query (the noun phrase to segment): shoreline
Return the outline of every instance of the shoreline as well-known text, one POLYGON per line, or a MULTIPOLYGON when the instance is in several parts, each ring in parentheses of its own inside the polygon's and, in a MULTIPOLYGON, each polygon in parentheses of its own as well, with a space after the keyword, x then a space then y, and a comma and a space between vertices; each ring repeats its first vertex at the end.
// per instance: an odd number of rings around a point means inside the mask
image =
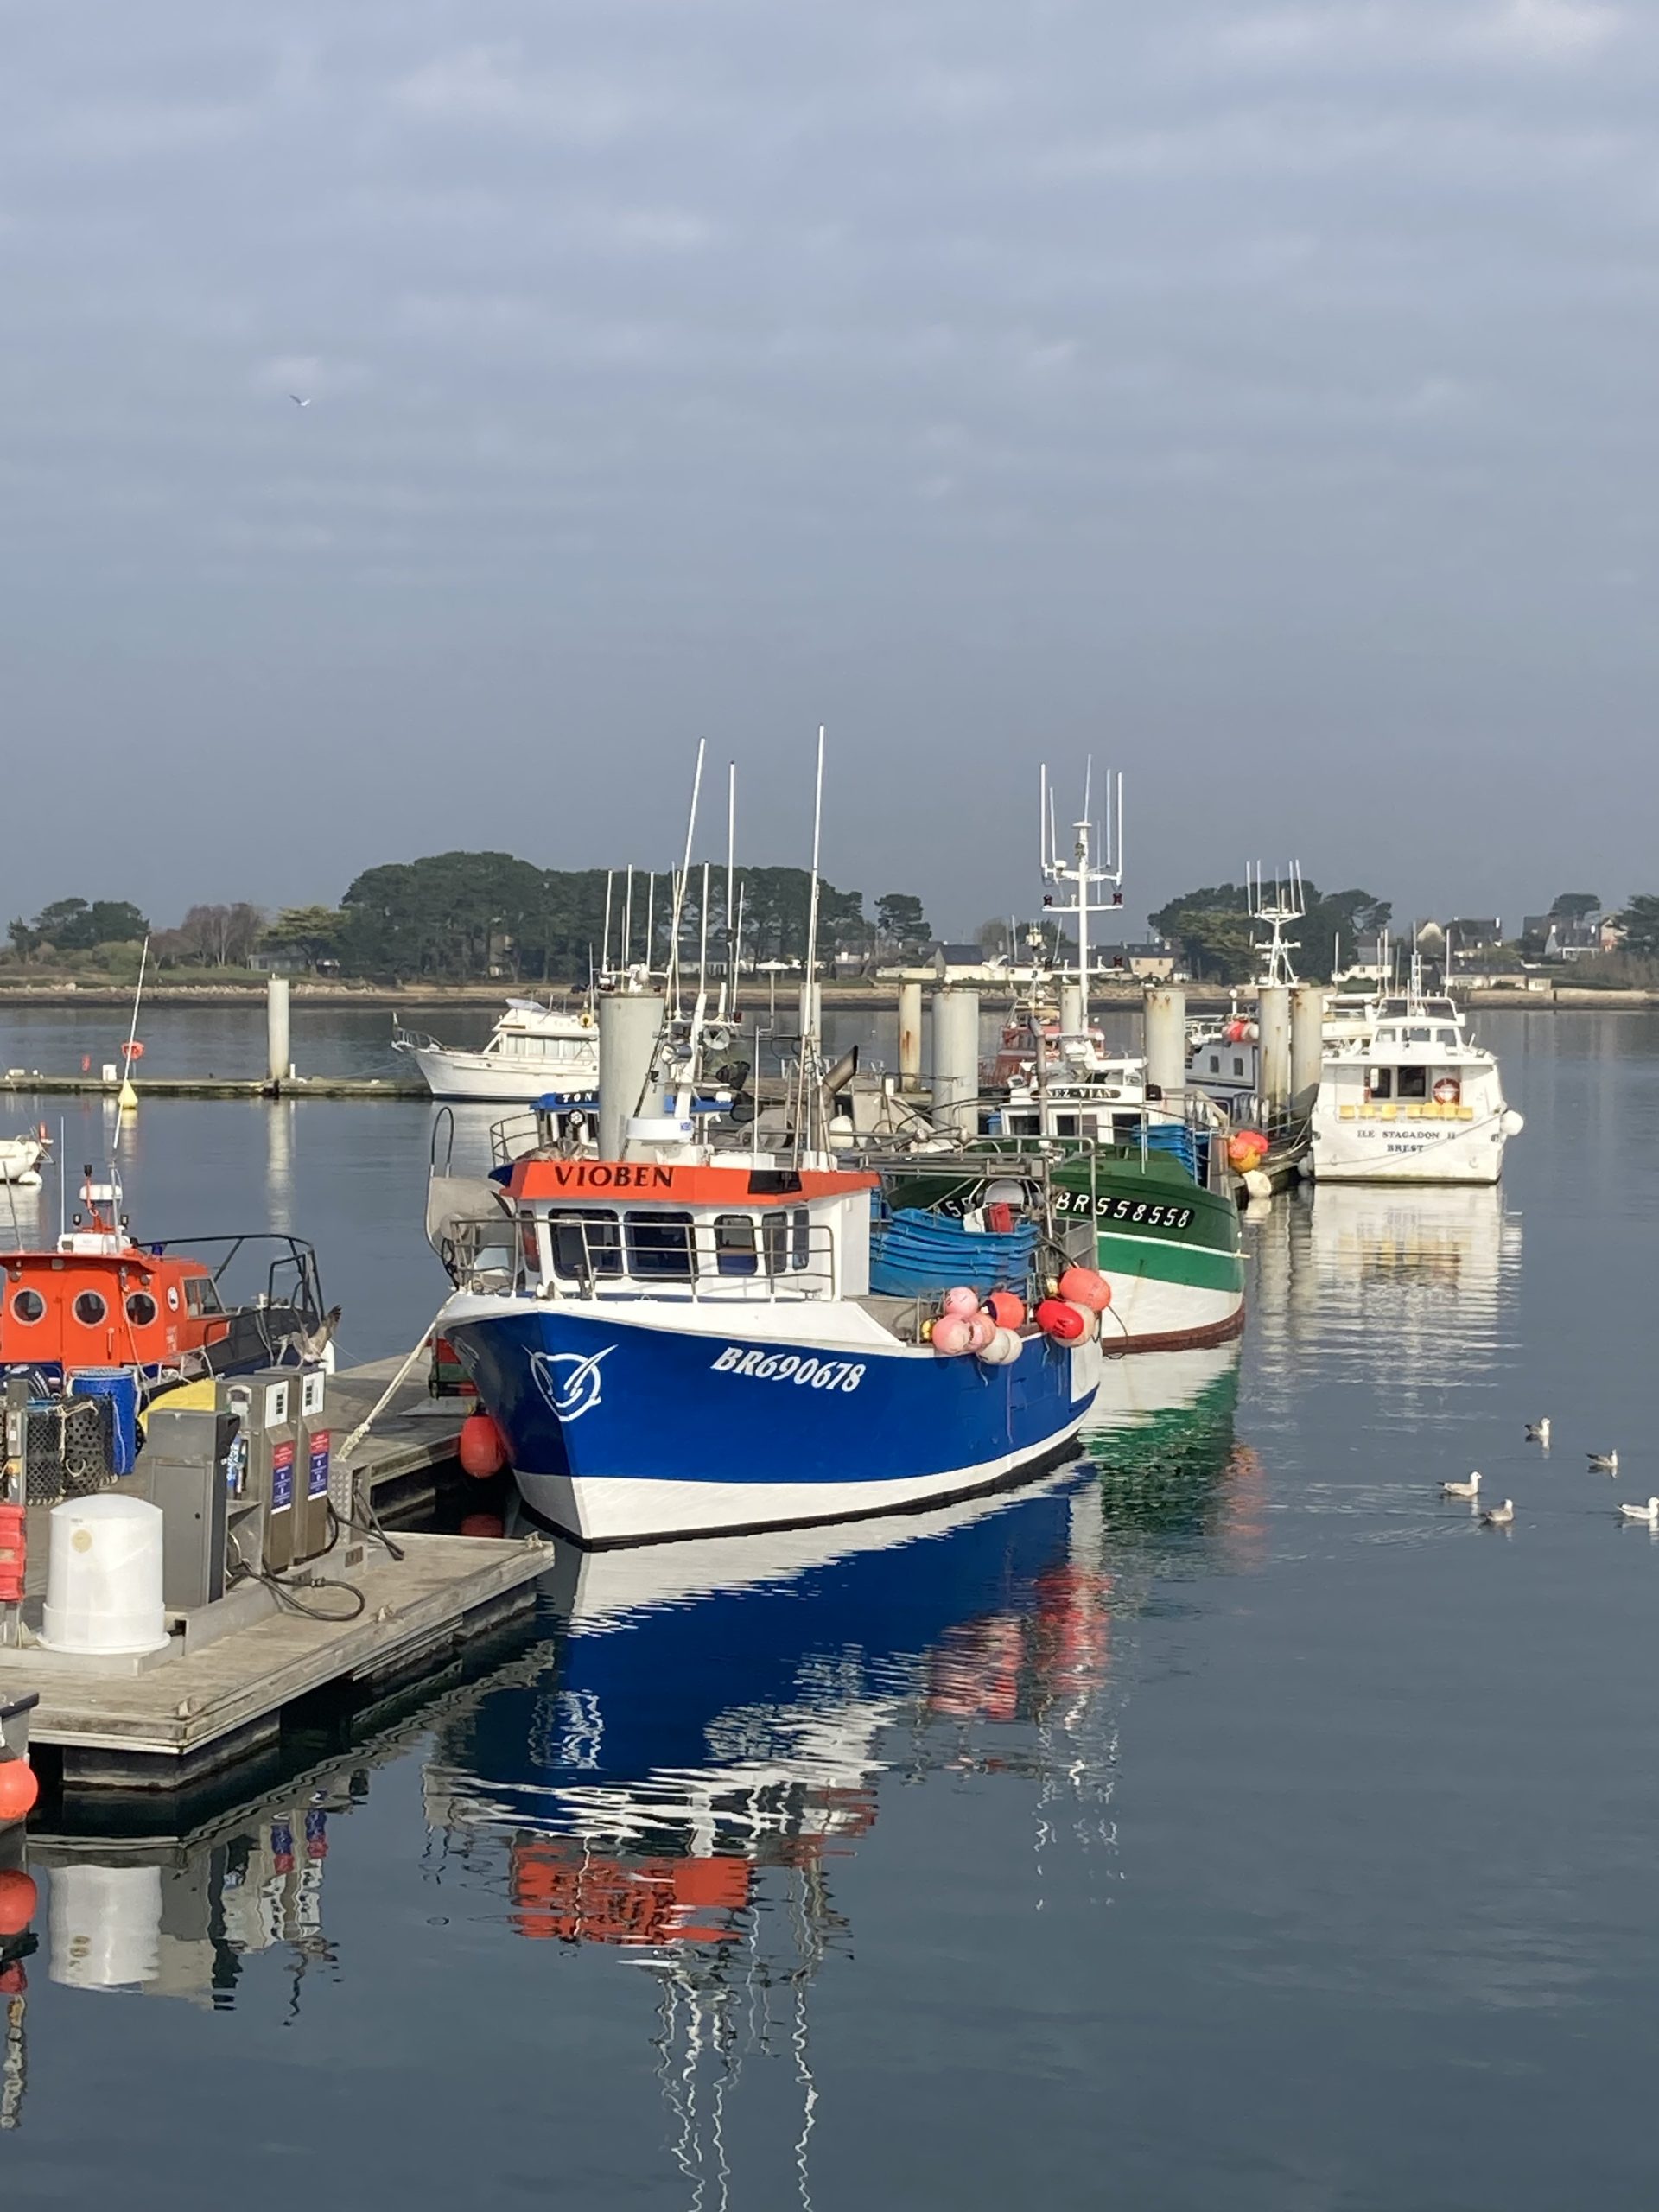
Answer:
MULTIPOLYGON (((428 1010, 501 1007, 512 996, 542 996, 574 1002, 580 995, 575 988, 527 982, 410 987, 316 984, 289 978, 292 1007, 428 1010)), ((1590 989, 1568 986, 1542 991, 1471 990, 1459 995, 1462 1005, 1474 1011, 1647 1011, 1659 1009, 1659 988, 1590 989)), ((132 992, 117 986, 60 984, 0 985, 0 1013, 20 1008, 131 1008, 132 992)), ((145 1007, 264 1007, 266 985, 251 983, 154 986, 144 990, 145 1007)), ((897 1011, 899 987, 882 983, 823 986, 824 1009, 897 1011)), ((1101 1013, 1136 1012, 1142 1006, 1142 989, 1137 986, 1098 988, 1091 993, 1091 1005, 1101 1013)), ((1232 1001, 1225 987, 1185 986, 1186 1006, 1194 1012, 1225 1012, 1232 1001)), ((976 985, 982 1007, 993 1011, 1010 1007, 1016 994, 992 986, 976 985)), ((740 1013, 749 1015, 767 1010, 768 993, 741 993, 740 1013)), ((777 993, 779 1008, 793 1003, 799 986, 777 993)))

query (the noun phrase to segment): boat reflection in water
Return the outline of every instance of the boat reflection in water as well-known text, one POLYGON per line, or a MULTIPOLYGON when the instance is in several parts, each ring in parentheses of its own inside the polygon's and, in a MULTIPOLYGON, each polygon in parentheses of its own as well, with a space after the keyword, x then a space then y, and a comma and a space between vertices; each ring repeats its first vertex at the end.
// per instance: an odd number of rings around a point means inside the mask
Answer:
POLYGON ((656 1978, 660 2082, 672 2109, 676 2152, 689 2178, 723 2183, 721 2108, 748 2056, 771 2056, 788 2067, 798 2088, 802 2164, 817 2104, 806 2004, 817 1968, 851 1942, 833 1891, 836 1859, 875 1845, 881 1789, 938 1775, 995 1777, 1027 1789, 1035 1849, 1027 1864, 1034 1907, 1052 1852, 1112 1850, 1121 1698, 1113 1635, 1173 1546, 1227 1533, 1215 1496, 1232 1468, 1237 1348, 1109 1362, 1105 1402, 1083 1464, 1014 1495, 837 1529, 565 1555, 556 1573, 552 1641, 509 1669, 438 1735, 425 1773, 429 1822, 449 1834, 446 1861, 491 1887, 505 1852, 512 1925, 526 1940, 612 1947, 656 1978), (1140 1526, 1156 1495, 1152 1535, 1140 1526))
POLYGON ((1258 1388, 1288 1405, 1294 1384, 1309 1360, 1346 1381, 1385 1384, 1390 1406, 1408 1414, 1510 1356, 1517 1334, 1522 1224, 1496 1187, 1316 1186, 1249 1222, 1254 1255, 1258 1388))

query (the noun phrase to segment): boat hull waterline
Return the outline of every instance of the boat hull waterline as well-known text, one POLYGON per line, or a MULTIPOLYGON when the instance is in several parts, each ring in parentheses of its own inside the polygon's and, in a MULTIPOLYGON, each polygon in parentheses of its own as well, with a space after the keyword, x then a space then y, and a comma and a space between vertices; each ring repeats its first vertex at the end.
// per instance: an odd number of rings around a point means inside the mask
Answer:
POLYGON ((1098 1386, 1099 1348, 1027 1338, 1019 1359, 1002 1368, 895 1342, 857 1308, 843 1318, 801 1304, 788 1313, 698 1312, 691 1326, 683 1303, 654 1319, 649 1300, 628 1301, 629 1311, 459 1293, 439 1319, 505 1437, 518 1489, 531 1509, 561 1531, 594 1547, 804 1524, 913 1510, 1007 1484, 1052 1466, 1071 1449, 1098 1386))

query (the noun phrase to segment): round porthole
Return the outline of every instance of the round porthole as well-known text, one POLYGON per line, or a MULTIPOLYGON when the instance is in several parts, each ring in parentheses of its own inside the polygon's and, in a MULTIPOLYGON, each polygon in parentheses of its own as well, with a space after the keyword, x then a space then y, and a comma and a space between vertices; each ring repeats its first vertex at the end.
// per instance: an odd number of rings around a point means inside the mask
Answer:
POLYGON ((17 1321, 27 1324, 37 1323, 46 1313, 46 1303, 41 1294, 30 1287, 16 1291, 11 1300, 11 1313, 17 1321))
POLYGON ((128 1318, 135 1326, 147 1327, 156 1320, 159 1310, 154 1298, 145 1292, 140 1291, 130 1294, 126 1300, 125 1308, 128 1318))
POLYGON ((89 1290, 80 1294, 74 1299, 73 1310, 75 1317, 84 1326, 93 1327, 103 1322, 107 1315, 107 1303, 100 1294, 89 1290))

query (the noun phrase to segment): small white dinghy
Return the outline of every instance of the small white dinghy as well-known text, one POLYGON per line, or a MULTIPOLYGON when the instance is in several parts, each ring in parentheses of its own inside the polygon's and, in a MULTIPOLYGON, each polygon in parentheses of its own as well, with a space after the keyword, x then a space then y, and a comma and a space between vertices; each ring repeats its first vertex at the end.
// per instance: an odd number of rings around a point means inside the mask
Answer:
POLYGON ((41 1185, 39 1167, 49 1147, 49 1139, 42 1130, 34 1134, 9 1138, 0 1138, 0 1182, 33 1187, 41 1185))

